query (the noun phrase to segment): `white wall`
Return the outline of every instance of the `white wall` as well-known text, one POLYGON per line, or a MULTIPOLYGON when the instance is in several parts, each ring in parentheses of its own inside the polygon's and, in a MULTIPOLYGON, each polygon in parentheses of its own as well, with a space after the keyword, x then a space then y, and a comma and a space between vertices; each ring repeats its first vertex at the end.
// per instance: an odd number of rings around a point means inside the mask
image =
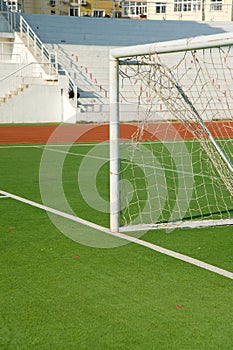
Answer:
MULTIPOLYGON (((62 94, 62 90, 64 90, 65 82, 63 78, 56 82, 47 81, 47 76, 39 65, 31 66, 23 70, 23 77, 13 78, 9 78, 0 82, 0 97, 4 97, 8 93, 15 90, 23 81, 29 84, 29 88, 25 89, 17 95, 12 94, 12 98, 7 99, 6 102, 0 102, 0 123, 29 123, 52 122, 59 122, 63 121, 76 122, 76 108, 73 107, 65 94, 62 94)), ((21 67, 36 61, 36 59, 24 44, 18 33, 15 33, 15 41, 10 44, 11 62, 0 62, 0 80, 14 72, 21 67), (14 63, 16 55, 22 63, 14 63)), ((5 46, 8 53, 9 53, 9 47, 5 46)))
POLYGON ((16 96, 14 96, 6 102, 0 106, 0 123, 24 123, 47 122, 61 122, 61 98, 60 89, 59 85, 52 86, 36 85, 31 85, 22 92, 21 92, 16 96))

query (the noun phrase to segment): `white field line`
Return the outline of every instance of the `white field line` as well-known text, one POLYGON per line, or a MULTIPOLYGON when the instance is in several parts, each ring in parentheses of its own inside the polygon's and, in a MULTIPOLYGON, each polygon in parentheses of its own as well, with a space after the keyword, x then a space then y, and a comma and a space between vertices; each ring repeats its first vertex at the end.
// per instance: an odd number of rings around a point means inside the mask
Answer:
POLYGON ((63 217, 90 227, 101 231, 104 232, 108 233, 109 230, 99 225, 92 223, 88 221, 75 216, 58 210, 41 204, 27 199, 10 193, 5 191, 0 190, 0 194, 4 195, 9 198, 11 198, 24 203, 38 208, 46 211, 63 217))
MULTIPOLYGON (((21 148, 35 148, 58 147, 66 147, 70 146, 75 147, 84 147, 89 146, 87 147, 94 146, 100 143, 100 142, 87 143, 83 143, 79 142, 81 143, 72 143, 54 144, 31 144, 13 145, 4 145, 0 146, 0 149, 21 148)), ((103 144, 109 146, 109 143, 107 142, 103 142, 103 144)))
POLYGON ((116 237, 145 247, 160 253, 177 259, 199 267, 204 269, 215 273, 233 280, 233 272, 228 271, 209 264, 185 255, 173 251, 156 245, 124 234, 118 233, 113 233, 108 229, 77 217, 63 212, 43 205, 38 203, 16 195, 10 193, 5 191, 0 190, 0 194, 4 195, 8 197, 24 203, 52 213, 73 221, 77 222, 116 237))
POLYGON ((37 148, 37 146, 33 145, 3 145, 5 146, 0 146, 0 149, 9 149, 13 148, 11 149, 16 148, 37 148))
MULTIPOLYGON (((93 159, 98 159, 107 161, 110 159, 109 158, 98 156, 100 157, 86 154, 78 153, 67 151, 59 150, 51 148, 50 147, 56 146, 54 145, 49 145, 49 147, 46 145, 28 145, 24 146, 6 146, 0 147, 0 149, 3 148, 22 148, 27 147, 42 149, 47 151, 56 152, 79 157, 85 157, 93 159)), ((178 170, 167 168, 161 168, 146 164, 137 164, 141 167, 167 171, 173 173, 181 174, 191 176, 196 176, 204 178, 210 178, 210 176, 208 175, 194 173, 186 172, 185 171, 181 172, 178 170)), ((122 161, 122 163, 128 164, 130 162, 126 161, 122 161)), ((219 178, 215 177, 211 177, 211 178, 216 180, 219 178)), ((93 144, 88 144, 88 146, 93 146, 93 144)), ((85 145, 87 146, 87 144, 82 144, 82 146, 85 145)), ((58 145, 61 146, 65 146, 63 145, 58 145)), ((74 144, 77 145, 79 144, 74 144)))
MULTIPOLYGON (((172 169, 164 167, 157 167, 153 165, 136 163, 138 164, 137 165, 142 167, 143 168, 154 169, 167 171, 168 172, 180 174, 192 176, 198 176, 204 178, 209 178, 217 180, 219 178, 215 177, 210 177, 209 175, 199 174, 190 172, 175 170, 177 169, 172 169)), ((81 153, 77 153, 68 151, 59 150, 48 147, 44 148, 44 146, 33 146, 36 148, 45 149, 43 150, 54 152, 80 157, 84 157, 92 159, 98 159, 106 161, 109 161, 109 158, 100 156, 95 156, 81 153)), ((129 163, 129 161, 124 160, 126 161, 121 161, 122 163, 128 165, 129 163)))
MULTIPOLYGON (((65 147, 69 146, 76 147, 86 147, 93 146, 100 143, 103 145, 109 146, 109 140, 102 142, 79 142, 71 143, 51 144, 36 144, 30 145, 32 144, 18 145, 6 145, 0 146, 0 149, 9 148, 39 148, 52 147, 56 148, 57 147, 65 147)), ((174 140, 152 140, 148 141, 139 141, 140 144, 145 145, 154 144, 163 142, 164 144, 167 143, 174 143, 174 140)), ((176 143, 190 143, 196 141, 192 139, 184 140, 186 139, 182 139, 180 140, 175 140, 176 143)), ((229 138, 225 139, 221 138, 216 140, 221 141, 227 140, 228 141, 233 140, 233 138, 229 138)), ((127 142, 125 143, 132 141, 127 139, 122 141, 124 142, 122 143, 127 142)))
POLYGON ((81 157, 85 157, 93 159, 97 159, 104 160, 108 161, 110 159, 108 158, 99 156, 95 156, 86 154, 78 153, 67 151, 59 150, 51 148, 45 147, 47 148, 44 148, 40 146, 34 146, 37 148, 43 149, 44 151, 48 151, 60 153, 70 155, 81 157))

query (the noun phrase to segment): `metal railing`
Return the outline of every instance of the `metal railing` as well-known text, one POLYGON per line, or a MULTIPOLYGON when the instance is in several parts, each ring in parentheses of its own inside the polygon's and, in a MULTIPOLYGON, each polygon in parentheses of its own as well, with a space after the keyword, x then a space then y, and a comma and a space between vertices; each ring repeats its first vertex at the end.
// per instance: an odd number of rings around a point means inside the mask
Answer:
POLYGON ((9 63, 15 63, 20 64, 22 63, 21 56, 20 54, 16 54, 0 52, 0 62, 9 63))
POLYGON ((76 84, 69 74, 66 69, 64 69, 58 64, 57 57, 57 52, 53 51, 49 51, 32 29, 23 17, 22 15, 16 14, 17 21, 15 21, 16 27, 19 31, 22 36, 25 35, 26 45, 33 50, 34 55, 37 55, 37 60, 41 59, 41 63, 44 64, 47 62, 50 64, 50 67, 53 67, 56 75, 65 76, 66 80, 65 86, 68 95, 70 91, 74 91, 74 97, 72 100, 75 107, 77 107, 77 100, 78 88, 76 84), (39 52, 39 57, 38 55, 39 52))
POLYGON ((53 52, 49 51, 39 38, 32 29, 23 17, 23 16, 17 13, 18 14, 14 13, 16 14, 13 14, 16 20, 15 21, 15 26, 16 24, 15 30, 19 30, 21 36, 25 39, 27 47, 32 50, 32 53, 36 56, 38 61, 43 64, 46 63, 50 65, 50 72, 53 72, 56 76, 58 73, 57 56, 56 52, 53 52))
POLYGON ((41 64, 35 62, 31 62, 19 68, 13 72, 0 79, 0 97, 2 97, 7 94, 11 92, 16 90, 21 84, 26 83, 30 84, 30 83, 34 82, 35 78, 43 78, 43 74, 44 74, 41 64))
POLYGON ((66 81, 64 85, 65 93, 69 98, 73 106, 76 107, 78 106, 78 87, 74 81, 70 76, 69 72, 65 69, 62 67, 58 67, 58 73, 60 76, 64 76, 66 81), (73 98, 71 95, 73 92, 73 98))
POLYGON ((50 52, 42 42, 23 17, 20 13, 16 12, 10 12, 7 6, 6 5, 2 6, 6 11, 1 12, 2 14, 9 24, 12 31, 19 32, 26 45, 32 52, 37 58, 38 62, 45 63, 49 64, 51 66, 50 71, 53 71, 54 75, 58 73, 57 66, 57 57, 56 52, 50 52))
POLYGON ((7 42, 0 42, 0 61, 2 62, 19 63, 21 64, 26 63, 24 64, 28 63, 26 49, 25 51, 25 46, 23 43, 7 42))
POLYGON ((72 103, 76 108, 77 106, 78 87, 75 82, 71 77, 69 73, 62 66, 58 64, 57 59, 57 53, 49 51, 36 34, 27 22, 20 13, 16 12, 10 12, 9 8, 3 0, 0 0, 0 9, 3 15, 8 22, 12 30, 19 32, 21 36, 32 53, 36 56, 37 60, 46 70, 47 73, 49 67, 49 74, 53 74, 57 75, 64 76, 66 80, 65 85, 65 89, 67 89, 67 94, 68 96, 70 91, 73 91, 75 97, 72 99, 72 103))

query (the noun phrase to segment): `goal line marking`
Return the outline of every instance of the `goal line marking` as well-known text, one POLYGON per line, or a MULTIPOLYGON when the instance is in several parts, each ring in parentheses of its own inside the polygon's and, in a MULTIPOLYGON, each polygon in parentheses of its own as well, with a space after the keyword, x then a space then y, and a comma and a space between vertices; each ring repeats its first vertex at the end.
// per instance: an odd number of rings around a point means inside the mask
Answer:
POLYGON ((196 266, 215 273, 233 280, 233 272, 226 270, 204 262, 199 260, 171 250, 162 247, 125 234, 119 233, 114 233, 110 232, 110 230, 106 228, 88 221, 67 213, 58 210, 41 204, 22 197, 16 195, 2 190, 0 190, 0 195, 8 197, 21 202, 54 214, 90 227, 116 237, 145 247, 160 253, 196 266))

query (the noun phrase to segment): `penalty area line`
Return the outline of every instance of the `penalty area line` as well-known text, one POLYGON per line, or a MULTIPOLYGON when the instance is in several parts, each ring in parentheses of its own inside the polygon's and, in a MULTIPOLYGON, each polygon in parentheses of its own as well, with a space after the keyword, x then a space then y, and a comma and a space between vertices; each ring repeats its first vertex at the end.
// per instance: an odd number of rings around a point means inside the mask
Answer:
POLYGON ((21 202, 54 214, 79 223, 88 226, 92 228, 103 232, 110 235, 145 247, 160 253, 193 265, 233 280, 233 272, 226 270, 204 262, 199 260, 171 250, 156 245, 151 243, 125 234, 119 233, 114 233, 110 231, 110 230, 106 228, 88 221, 67 213, 58 210, 41 204, 2 190, 0 190, 0 195, 5 197, 14 199, 21 202))

